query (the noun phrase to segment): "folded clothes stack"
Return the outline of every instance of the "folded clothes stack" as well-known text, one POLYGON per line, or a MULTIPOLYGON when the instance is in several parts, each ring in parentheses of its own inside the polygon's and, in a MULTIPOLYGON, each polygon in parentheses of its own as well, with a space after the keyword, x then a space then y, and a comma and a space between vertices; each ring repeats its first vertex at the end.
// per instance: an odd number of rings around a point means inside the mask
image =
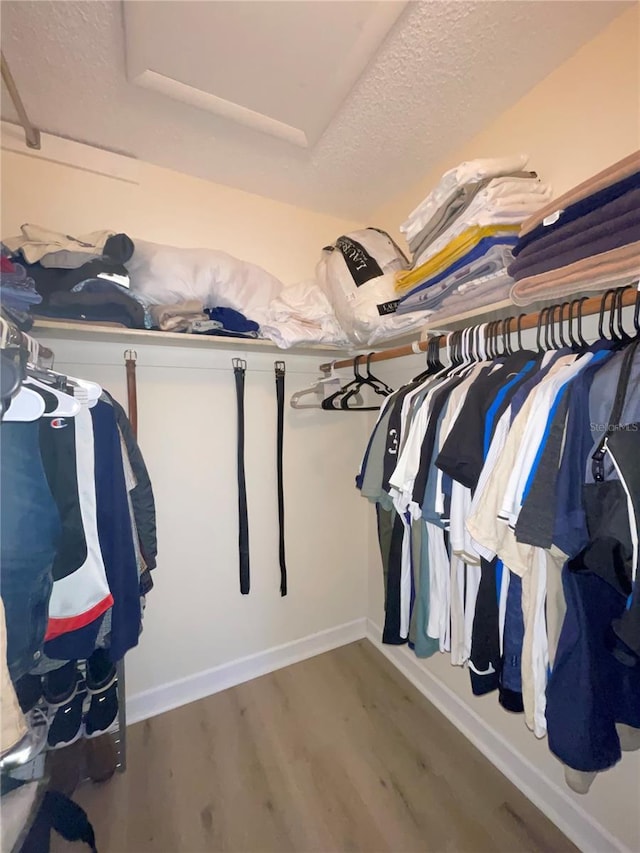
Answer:
POLYGON ((35 288, 40 297, 33 309, 34 314, 62 319, 117 323, 128 327, 141 328, 145 326, 145 307, 130 289, 130 277, 124 264, 133 255, 134 245, 127 235, 104 230, 75 238, 33 225, 22 225, 21 235, 5 240, 5 244, 14 261, 35 284, 35 288))
POLYGON ((483 289, 492 302, 496 300, 496 288, 505 290, 506 269, 511 260, 510 249, 516 244, 521 223, 551 199, 551 189, 539 180, 535 173, 523 171, 527 161, 526 155, 469 161, 447 172, 433 192, 413 211, 401 228, 413 253, 413 269, 397 275, 396 288, 401 297, 397 310, 399 314, 415 311, 434 312, 458 293, 461 300, 464 286, 483 289))
POLYGON ((24 265, 11 260, 3 245, 0 257, 0 304, 5 315, 24 331, 28 331, 33 323, 30 313, 31 309, 42 301, 42 297, 37 293, 33 279, 28 275, 24 265))
POLYGON ((209 336, 258 338, 259 328, 258 324, 246 318, 242 313, 229 308, 218 307, 207 309, 197 299, 165 305, 152 305, 149 309, 153 327, 165 332, 179 332, 211 335, 209 336))
POLYGON ((640 279, 640 152, 636 152, 574 188, 543 208, 523 223, 519 240, 513 250, 514 259, 509 266, 509 273, 515 280, 510 297, 516 304, 525 305, 536 301, 572 295, 585 291, 597 291, 630 284, 640 279))

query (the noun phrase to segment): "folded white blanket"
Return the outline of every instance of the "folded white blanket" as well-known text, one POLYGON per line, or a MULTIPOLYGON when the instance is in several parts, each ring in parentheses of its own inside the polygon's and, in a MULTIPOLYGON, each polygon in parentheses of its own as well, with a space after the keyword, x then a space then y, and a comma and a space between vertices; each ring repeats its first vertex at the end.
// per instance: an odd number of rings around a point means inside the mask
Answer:
POLYGON ((332 306, 322 289, 313 281, 306 281, 285 288, 270 304, 263 323, 261 323, 261 336, 271 339, 281 348, 287 348, 300 344, 324 344, 345 347, 349 346, 349 340, 339 324, 332 306))

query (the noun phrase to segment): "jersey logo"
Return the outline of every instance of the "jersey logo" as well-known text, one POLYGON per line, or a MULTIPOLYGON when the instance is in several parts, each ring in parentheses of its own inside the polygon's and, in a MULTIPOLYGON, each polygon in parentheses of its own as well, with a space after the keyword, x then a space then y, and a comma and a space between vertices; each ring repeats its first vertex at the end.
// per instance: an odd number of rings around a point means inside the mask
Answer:
POLYGON ((51 427, 55 429, 60 429, 68 426, 67 421, 63 418, 53 418, 51 421, 51 427))

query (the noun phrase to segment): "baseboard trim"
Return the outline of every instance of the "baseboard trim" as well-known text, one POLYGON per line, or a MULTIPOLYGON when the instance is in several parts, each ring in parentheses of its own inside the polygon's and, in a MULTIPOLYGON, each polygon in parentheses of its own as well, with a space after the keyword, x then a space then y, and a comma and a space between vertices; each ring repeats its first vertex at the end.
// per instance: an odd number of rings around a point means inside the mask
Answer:
POLYGON ((127 698, 127 723, 132 724, 149 718, 221 691, 284 667, 366 637, 367 620, 362 618, 259 652, 131 696, 127 698))
POLYGON ((567 792, 544 776, 536 767, 520 754, 444 683, 430 672, 405 646, 384 645, 380 640, 382 629, 367 619, 367 637, 415 686, 432 703, 514 784, 575 844, 585 853, 630 853, 631 851, 602 826, 586 811, 573 801, 567 792))

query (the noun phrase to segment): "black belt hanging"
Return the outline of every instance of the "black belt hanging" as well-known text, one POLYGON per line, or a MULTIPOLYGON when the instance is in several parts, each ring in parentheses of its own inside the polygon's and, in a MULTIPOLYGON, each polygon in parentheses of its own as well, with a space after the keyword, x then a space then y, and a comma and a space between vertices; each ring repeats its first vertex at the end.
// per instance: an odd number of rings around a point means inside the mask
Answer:
POLYGON ((280 592, 283 597, 287 594, 287 573, 285 557, 284 506, 283 461, 284 404, 285 380, 285 361, 276 361, 274 365, 277 402, 277 463, 279 538, 279 560, 281 576, 280 592))
POLYGON ((249 539, 244 457, 244 383, 247 364, 244 359, 234 358, 232 361, 235 379, 237 402, 237 470, 238 492, 239 540, 239 564, 240 590, 242 594, 249 594, 250 588, 249 539))

